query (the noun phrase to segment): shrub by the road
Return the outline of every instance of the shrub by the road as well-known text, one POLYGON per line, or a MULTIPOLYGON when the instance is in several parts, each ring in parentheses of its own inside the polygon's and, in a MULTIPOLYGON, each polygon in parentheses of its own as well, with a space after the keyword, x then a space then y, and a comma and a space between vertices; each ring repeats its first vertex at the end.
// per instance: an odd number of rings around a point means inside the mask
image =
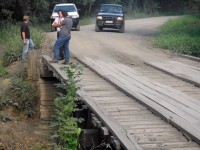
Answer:
POLYGON ((34 108, 36 103, 37 97, 36 91, 34 91, 30 83, 29 83, 21 78, 13 80, 11 82, 6 89, 4 89, 0 96, 1 97, 0 104, 0 108, 3 108, 7 106, 12 106, 16 112, 21 113, 21 112, 25 114, 25 115, 29 117, 33 117, 35 113, 35 112, 34 108))
POLYGON ((160 48, 173 50, 175 52, 188 55, 192 55, 198 57, 200 57, 200 18, 196 17, 186 16, 187 17, 182 17, 174 20, 170 20, 165 24, 160 27, 160 34, 155 38, 154 42, 155 46, 160 48))

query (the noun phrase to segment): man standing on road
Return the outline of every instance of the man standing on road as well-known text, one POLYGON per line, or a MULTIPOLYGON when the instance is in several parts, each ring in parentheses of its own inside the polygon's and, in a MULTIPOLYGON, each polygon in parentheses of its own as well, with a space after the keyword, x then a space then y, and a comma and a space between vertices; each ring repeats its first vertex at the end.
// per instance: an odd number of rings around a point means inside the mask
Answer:
MULTIPOLYGON (((62 23, 60 22, 64 20, 64 18, 62 16, 62 12, 63 11, 59 10, 58 10, 57 14, 58 12, 58 17, 56 18, 55 19, 53 23, 52 24, 53 27, 57 27, 57 39, 59 37, 60 31, 60 27, 59 27, 56 25, 62 23)), ((64 57, 64 49, 62 46, 60 49, 60 59, 61 61, 64 57)))
POLYGON ((61 64, 68 64, 69 62, 70 57, 69 48, 69 42, 71 38, 71 34, 72 24, 73 26, 72 18, 68 16, 68 15, 67 11, 62 11, 62 15, 63 15, 64 19, 60 24, 56 23, 54 24, 56 27, 60 27, 60 31, 59 34, 60 34, 54 45, 54 56, 53 60, 50 61, 50 63, 57 63, 59 59, 60 49, 63 45, 64 47, 64 62, 61 64))
POLYGON ((23 16, 23 21, 21 27, 21 35, 23 42, 23 47, 22 58, 21 60, 23 64, 26 60, 26 55, 28 52, 29 51, 33 49, 34 48, 34 44, 31 38, 30 34, 29 25, 28 27, 29 20, 29 16, 23 16))

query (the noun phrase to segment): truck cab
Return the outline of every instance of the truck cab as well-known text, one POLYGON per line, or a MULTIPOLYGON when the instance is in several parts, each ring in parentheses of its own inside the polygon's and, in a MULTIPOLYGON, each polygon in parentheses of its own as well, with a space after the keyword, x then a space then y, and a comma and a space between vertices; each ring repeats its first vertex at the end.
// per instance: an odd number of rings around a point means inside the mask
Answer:
POLYGON ((96 17, 95 31, 97 32, 99 31, 104 29, 102 28, 109 28, 118 29, 120 33, 123 33, 125 28, 125 20, 124 13, 127 13, 123 10, 123 6, 122 5, 114 4, 102 4, 98 13, 96 17))
MULTIPOLYGON (((58 17, 57 11, 58 12, 59 10, 63 11, 67 11, 69 16, 72 18, 73 22, 73 26, 72 26, 76 31, 80 31, 79 19, 79 15, 78 10, 75 4, 71 3, 64 3, 60 4, 56 4, 54 7, 53 12, 52 10, 51 21, 51 25, 57 16, 58 17)), ((57 29, 51 26, 51 31, 55 31, 57 29)))

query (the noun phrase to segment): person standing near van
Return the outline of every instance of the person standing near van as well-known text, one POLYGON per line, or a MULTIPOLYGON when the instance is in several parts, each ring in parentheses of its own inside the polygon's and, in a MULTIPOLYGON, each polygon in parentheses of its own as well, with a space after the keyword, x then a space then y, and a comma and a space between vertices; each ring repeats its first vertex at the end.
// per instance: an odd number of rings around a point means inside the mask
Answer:
POLYGON ((59 37, 60 27, 59 27, 56 25, 62 23, 60 22, 64 20, 64 18, 62 16, 62 11, 60 10, 57 12, 58 16, 59 17, 55 18, 54 23, 53 21, 52 26, 57 28, 57 39, 59 37))
POLYGON ((23 47, 22 58, 21 60, 23 64, 26 60, 26 56, 28 52, 29 51, 33 49, 34 48, 34 44, 31 38, 30 32, 28 24, 29 24, 29 16, 23 16, 23 21, 21 27, 21 35, 23 42, 23 47))
POLYGON ((55 24, 55 26, 60 27, 60 29, 59 36, 54 45, 54 55, 53 60, 50 61, 50 63, 57 63, 59 59, 60 48, 63 46, 64 46, 64 62, 61 64, 68 64, 70 59, 69 44, 69 42, 71 38, 71 31, 73 23, 72 18, 68 16, 68 15, 67 11, 62 11, 62 16, 63 14, 64 20, 59 24, 55 24))
MULTIPOLYGON (((64 20, 64 18, 62 16, 62 11, 60 10, 59 9, 57 13, 58 15, 57 19, 56 17, 53 23, 52 22, 52 26, 57 28, 57 39, 59 37, 60 31, 60 27, 59 27, 56 25, 62 23, 60 22, 64 20)), ((64 56, 63 57, 64 53, 64 49, 62 46, 60 49, 60 58, 58 59, 62 60, 64 56)))

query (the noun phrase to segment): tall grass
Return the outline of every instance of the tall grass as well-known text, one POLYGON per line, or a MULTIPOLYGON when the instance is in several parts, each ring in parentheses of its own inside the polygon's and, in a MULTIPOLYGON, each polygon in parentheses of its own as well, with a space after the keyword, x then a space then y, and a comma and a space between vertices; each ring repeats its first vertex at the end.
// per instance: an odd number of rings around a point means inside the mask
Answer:
MULTIPOLYGON (((1 59, 4 66, 7 66, 13 62, 20 59, 22 51, 22 42, 20 30, 20 23, 13 24, 8 22, 3 25, 1 25, 0 30, 0 44, 5 45, 6 47, 1 59)), ((44 33, 42 30, 36 27, 30 27, 31 37, 35 45, 35 49, 38 49, 40 45, 45 34, 44 33)))
POLYGON ((91 24, 95 24, 96 20, 96 16, 94 15, 92 16, 85 16, 81 17, 80 22, 80 24, 81 26, 91 24))
POLYGON ((165 24, 160 27, 160 31, 159 35, 155 38, 154 42, 155 46, 160 48, 169 49, 175 52, 188 55, 192 55, 198 57, 200 57, 200 18, 189 16, 185 16, 187 17, 182 17, 175 20, 171 20, 169 21, 165 24))

